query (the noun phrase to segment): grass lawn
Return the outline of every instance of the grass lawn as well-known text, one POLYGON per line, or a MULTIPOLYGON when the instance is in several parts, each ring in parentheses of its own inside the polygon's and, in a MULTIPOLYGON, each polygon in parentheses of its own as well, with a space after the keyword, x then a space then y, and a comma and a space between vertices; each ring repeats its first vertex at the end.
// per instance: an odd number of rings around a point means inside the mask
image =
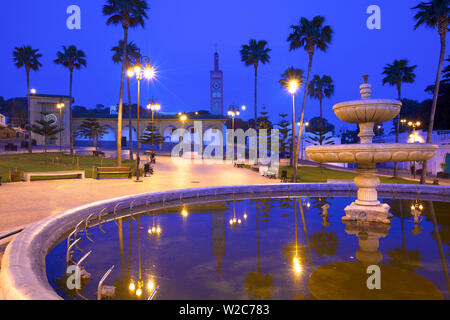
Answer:
MULTIPOLYGON (((32 154, 0 155, 0 175, 2 178, 2 182, 10 182, 9 177, 9 169, 12 173, 17 170, 19 172, 21 181, 23 180, 23 172, 38 172, 59 171, 82 170, 84 169, 86 178, 92 178, 92 168, 101 166, 108 167, 108 166, 112 167, 116 166, 116 159, 103 158, 91 156, 76 156, 74 157, 60 153, 48 153, 46 162, 44 153, 35 153, 32 154), (79 168, 77 168, 77 158, 78 160, 79 168)), ((122 166, 135 168, 135 161, 123 160, 122 162, 122 166)), ((45 180, 45 177, 39 177, 33 179, 45 180)), ((61 180, 67 177, 60 177, 61 180)), ((48 178, 55 179, 55 177, 50 177, 48 178)), ((127 175, 120 175, 125 177, 127 175)))
MULTIPOLYGON (((322 172, 320 167, 301 166, 297 170, 297 176, 298 182, 302 183, 311 182, 327 182, 328 179, 353 179, 357 174, 355 173, 339 171, 326 168, 322 168, 322 172)), ((393 183, 412 184, 416 184, 419 182, 404 179, 402 178, 396 178, 384 177, 380 176, 381 183, 393 183)), ((292 180, 292 167, 281 167, 280 170, 279 176, 281 176, 281 170, 287 170, 288 180, 292 180)))

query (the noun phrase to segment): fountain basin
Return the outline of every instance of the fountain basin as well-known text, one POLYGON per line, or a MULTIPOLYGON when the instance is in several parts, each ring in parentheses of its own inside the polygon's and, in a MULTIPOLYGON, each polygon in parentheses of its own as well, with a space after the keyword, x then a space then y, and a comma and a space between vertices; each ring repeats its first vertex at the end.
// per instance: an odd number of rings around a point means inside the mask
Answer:
POLYGON ((399 114, 402 105, 401 101, 388 99, 367 99, 363 100, 358 100, 339 103, 333 106, 333 109, 337 117, 341 120, 347 123, 359 124, 362 123, 380 123, 390 121, 399 114))
POLYGON ((369 164, 389 162, 425 161, 433 157, 436 153, 438 149, 438 145, 415 143, 405 144, 359 144, 339 145, 317 146, 311 146, 306 148, 306 154, 311 160, 319 162, 350 163, 365 163, 369 164))

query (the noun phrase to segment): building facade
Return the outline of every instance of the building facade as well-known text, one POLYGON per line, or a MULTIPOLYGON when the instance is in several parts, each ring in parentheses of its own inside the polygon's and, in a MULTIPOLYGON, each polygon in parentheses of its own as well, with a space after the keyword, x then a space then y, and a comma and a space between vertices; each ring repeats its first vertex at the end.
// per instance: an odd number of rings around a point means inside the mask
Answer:
MULTIPOLYGON (((70 97, 61 95, 31 94, 30 97, 30 121, 31 125, 36 124, 36 121, 45 119, 49 120, 53 120, 55 125, 64 129, 61 135, 61 146, 70 146, 70 97), (66 106, 60 110, 57 107, 57 105, 62 103, 66 106)), ((47 145, 51 145, 60 146, 60 135, 58 134, 52 137, 47 137, 47 145)), ((44 136, 42 136, 32 132, 31 137, 36 140, 37 145, 44 145, 44 136)))
POLYGON ((223 97, 223 73, 219 67, 219 56, 217 52, 214 55, 214 70, 210 72, 210 110, 212 114, 223 115, 223 106, 224 102, 223 97))

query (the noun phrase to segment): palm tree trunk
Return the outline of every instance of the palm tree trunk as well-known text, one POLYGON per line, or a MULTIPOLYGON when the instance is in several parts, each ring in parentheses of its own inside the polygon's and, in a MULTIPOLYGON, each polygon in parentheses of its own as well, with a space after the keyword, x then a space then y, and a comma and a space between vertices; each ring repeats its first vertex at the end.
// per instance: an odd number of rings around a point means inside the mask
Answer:
MULTIPOLYGON (((120 90, 118 110, 117 132, 116 143, 116 165, 121 168, 122 162, 122 143, 121 139, 122 135, 122 125, 123 103, 124 79, 125 78, 127 63, 125 58, 123 59, 121 77, 120 90)), ((127 57, 128 30, 128 29, 124 27, 124 40, 123 53, 123 57, 127 57)))
MULTIPOLYGON (((434 119, 437 105, 441 74, 443 62, 444 60, 446 43, 445 39, 446 33, 447 28, 445 28, 445 32, 440 33, 440 41, 441 45, 439 62, 438 67, 434 92, 432 107, 430 115, 430 119, 428 127, 427 139, 426 142, 431 144, 431 140, 434 123, 434 119)), ((426 177, 428 161, 425 160, 423 163, 420 184, 425 184, 426 180, 426 177)))
POLYGON ((121 217, 118 222, 118 229, 119 241, 120 259, 121 264, 122 278, 125 279, 125 262, 124 253, 123 234, 123 220, 121 217))
POLYGON ((128 98, 129 126, 129 159, 132 160, 133 160, 133 149, 132 130, 132 112, 131 97, 130 84, 130 80, 128 76, 127 79, 127 84, 128 94, 128 98))
POLYGON ((69 105, 69 123, 69 136, 70 150, 70 154, 73 155, 74 151, 74 144, 72 130, 72 91, 73 75, 73 71, 71 68, 70 73, 70 91, 69 98, 70 96, 69 105))
POLYGON ((297 179, 297 167, 299 151, 300 144, 300 140, 302 135, 304 118, 306 101, 307 95, 307 89, 309 85, 310 76, 311 72, 313 56, 313 53, 310 53, 309 56, 308 68, 307 79, 305 85, 305 89, 302 107, 301 117, 300 121, 300 125, 297 142, 295 154, 294 165, 293 175, 294 181, 292 182, 296 183, 297 179))
POLYGON ((446 258, 444 248, 443 248, 437 221, 434 208, 434 204, 431 200, 429 203, 430 207, 430 212, 433 224, 435 236, 436 236, 436 240, 438 247, 445 277, 446 279, 447 287, 450 293, 450 280, 447 263, 446 262, 446 258))
POLYGON ((255 140, 256 146, 256 157, 255 164, 258 164, 259 155, 258 154, 258 138, 257 131, 258 133, 257 116, 257 66, 255 66, 255 70, 254 89, 254 120, 255 120, 254 124, 254 128, 256 132, 256 142, 255 140))
MULTIPOLYGON (((398 143, 399 141, 400 120, 400 119, 400 111, 396 118, 396 135, 395 142, 398 143)), ((394 170, 393 177, 396 178, 398 177, 398 163, 396 162, 394 162, 394 170)), ((401 82, 399 83, 397 83, 398 95, 398 100, 401 101, 401 82)))
POLYGON ((27 78, 27 90, 28 116, 28 133, 29 137, 28 150, 31 155, 32 151, 32 141, 31 132, 32 134, 31 125, 32 127, 31 120, 31 112, 30 93, 30 71, 28 70, 26 70, 27 78))

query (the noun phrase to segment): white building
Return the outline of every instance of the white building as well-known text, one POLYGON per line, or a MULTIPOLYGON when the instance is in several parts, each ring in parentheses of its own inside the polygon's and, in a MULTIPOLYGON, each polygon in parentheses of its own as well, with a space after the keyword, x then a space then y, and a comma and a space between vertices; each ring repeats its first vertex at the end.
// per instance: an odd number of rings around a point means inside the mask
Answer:
MULTIPOLYGON (((440 146, 435 156, 429 160, 427 169, 431 174, 435 175, 439 172, 445 171, 450 172, 450 130, 434 130, 432 136, 431 143, 440 146)), ((427 132, 422 130, 416 130, 415 135, 410 132, 404 132, 399 134, 399 143, 425 143, 426 141, 427 132)), ((390 136, 385 136, 374 138, 374 143, 395 143, 395 135, 388 135, 390 136)), ((401 169, 409 170, 411 166, 411 162, 402 162, 397 166, 401 169)), ((419 163, 416 163, 416 168, 420 168, 419 163)), ((393 166, 393 163, 388 163, 387 166, 393 166)))

